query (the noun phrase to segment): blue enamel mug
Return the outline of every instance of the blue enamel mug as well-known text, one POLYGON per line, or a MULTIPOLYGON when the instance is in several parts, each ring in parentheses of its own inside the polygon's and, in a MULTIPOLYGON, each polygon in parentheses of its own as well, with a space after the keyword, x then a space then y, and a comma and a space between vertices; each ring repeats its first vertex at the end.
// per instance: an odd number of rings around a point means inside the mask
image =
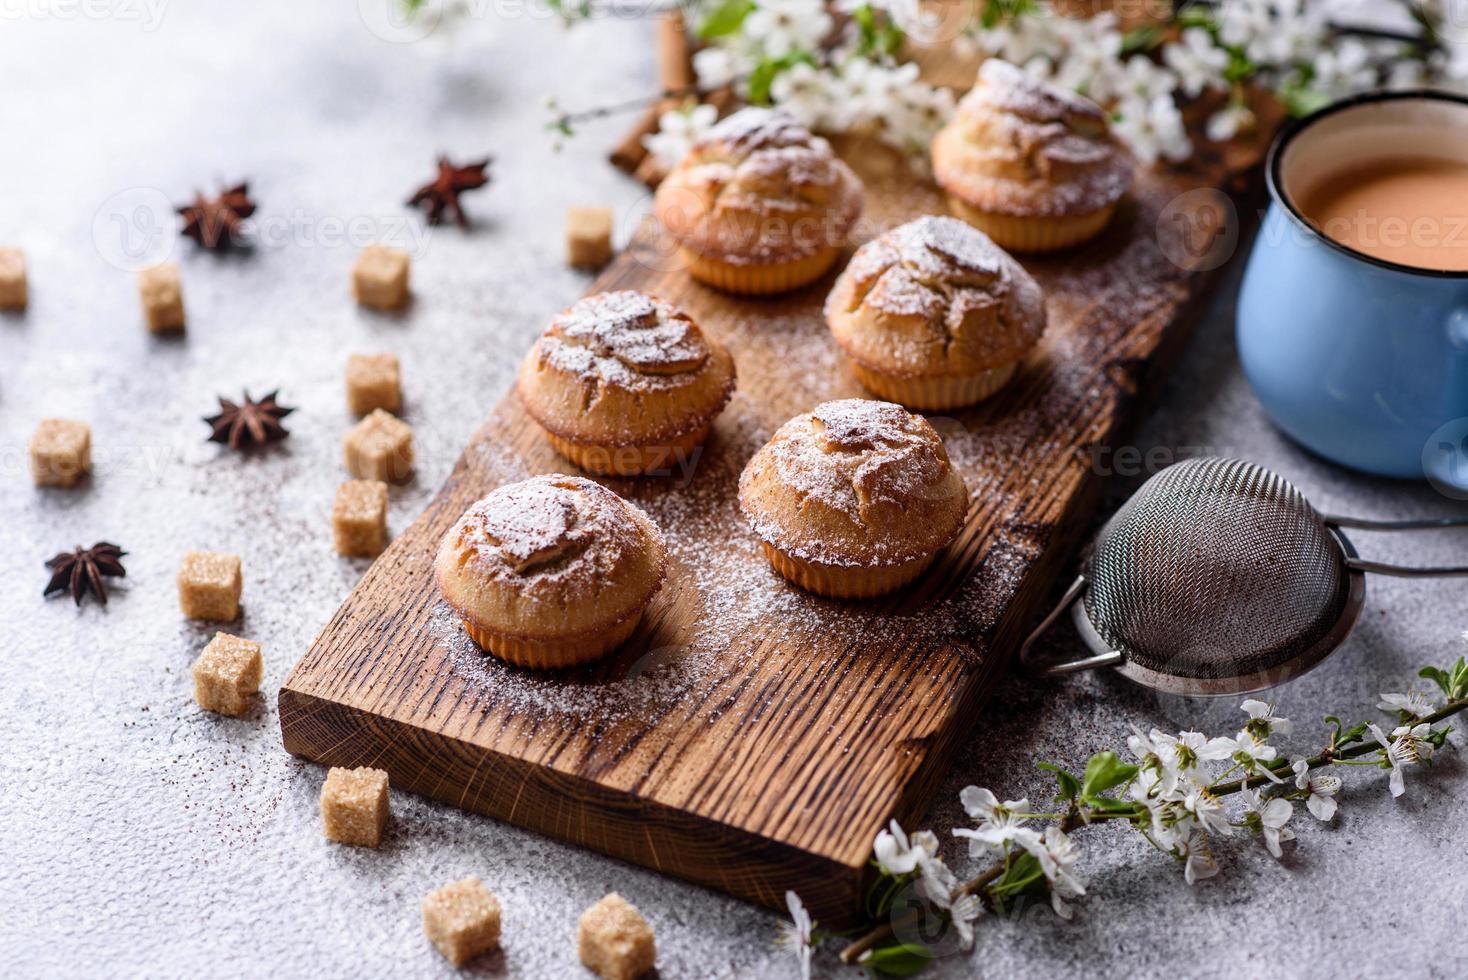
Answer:
MULTIPOLYGON (((1265 410, 1287 435, 1321 456, 1354 469, 1391 477, 1430 480, 1443 491, 1468 493, 1468 271, 1441 271, 1398 264, 1337 243, 1309 223, 1296 203, 1316 185, 1346 169, 1413 156, 1468 161, 1468 100, 1448 93, 1417 91, 1363 95, 1328 107, 1285 128, 1275 140, 1265 165, 1270 204, 1248 261, 1237 309, 1237 344, 1243 370, 1265 410)), ((1468 230, 1447 227, 1435 229, 1444 247, 1468 248, 1468 230)))

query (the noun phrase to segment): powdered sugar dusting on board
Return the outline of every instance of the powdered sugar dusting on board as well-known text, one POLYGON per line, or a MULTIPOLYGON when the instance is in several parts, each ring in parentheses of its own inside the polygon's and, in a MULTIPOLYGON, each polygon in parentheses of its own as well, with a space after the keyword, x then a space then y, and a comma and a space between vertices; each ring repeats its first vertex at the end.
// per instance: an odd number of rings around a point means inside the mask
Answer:
MULTIPOLYGON (((549 733, 566 725, 610 725, 686 709, 693 724, 739 708, 721 692, 757 667, 755 658, 791 658, 790 670, 836 669, 832 684, 846 668, 844 660, 884 654, 884 638, 918 650, 987 635, 1011 601, 1044 541, 1022 524, 1002 524, 982 546, 982 560, 967 579, 951 586, 926 579, 889 602, 841 603, 813 597, 788 584, 770 568, 735 503, 735 487, 743 465, 780 423, 749 389, 738 392, 718 421, 714 439, 691 473, 668 480, 617 481, 611 486, 643 508, 664 531, 672 566, 667 589, 686 589, 697 602, 688 633, 672 644, 634 640, 598 668, 542 674, 506 666, 474 646, 449 608, 439 601, 422 629, 441 654, 441 666, 486 713, 546 720, 549 733)), ((1139 322, 1179 287, 1184 275, 1161 259, 1149 230, 1160 201, 1144 201, 1136 215, 1124 211, 1110 247, 1078 258, 1026 259, 1025 264, 1050 293, 1053 329, 1041 340, 1042 350, 1017 382, 1043 384, 1051 392, 1034 404, 1006 402, 958 419, 931 417, 955 466, 975 493, 974 509, 1010 510, 1016 494, 1049 492, 1030 483, 1004 485, 1008 474, 1035 469, 1026 459, 1054 449, 1034 443, 1035 434, 1064 431, 1052 414, 1101 394, 1090 366, 1106 353, 1087 323, 1089 307, 1104 307, 1128 322, 1139 322)), ((712 324, 733 348, 741 364, 781 371, 788 398, 806 410, 847 385, 841 356, 817 315, 772 311, 750 327, 712 324)), ((505 444, 481 441, 476 450, 480 463, 507 482, 525 475, 525 463, 505 444)), ((883 212, 912 215, 935 206, 930 191, 885 191, 883 212)))

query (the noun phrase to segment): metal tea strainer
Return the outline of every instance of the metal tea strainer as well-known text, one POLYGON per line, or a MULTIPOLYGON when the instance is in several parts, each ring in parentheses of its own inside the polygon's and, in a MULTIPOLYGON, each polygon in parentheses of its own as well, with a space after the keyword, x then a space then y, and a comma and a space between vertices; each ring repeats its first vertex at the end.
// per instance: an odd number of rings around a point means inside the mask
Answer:
POLYGON ((1087 555, 1083 573, 1020 648, 1021 663, 1032 672, 1049 676, 1109 666, 1133 681, 1170 694, 1217 696, 1250 693, 1280 684, 1309 670, 1340 645, 1353 628, 1365 600, 1365 572, 1407 576, 1465 575, 1468 567, 1408 568, 1361 560, 1341 529, 1404 530, 1468 525, 1468 519, 1381 522, 1320 515, 1292 484, 1261 466, 1232 458, 1196 458, 1176 464, 1152 476, 1103 527, 1087 555), (1034 642, 1069 606, 1078 632, 1094 655, 1067 663, 1039 663, 1034 656, 1034 642))

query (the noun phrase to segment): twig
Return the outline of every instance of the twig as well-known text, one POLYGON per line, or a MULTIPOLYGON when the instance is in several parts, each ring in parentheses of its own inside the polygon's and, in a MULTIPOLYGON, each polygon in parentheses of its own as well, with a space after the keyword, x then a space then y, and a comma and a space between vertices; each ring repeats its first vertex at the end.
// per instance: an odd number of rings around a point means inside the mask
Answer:
MULTIPOLYGON (((863 954, 894 935, 896 930, 917 922, 920 917, 919 910, 912 910, 893 920, 875 927, 843 948, 838 957, 845 964, 856 963, 863 954)), ((1342 750, 1326 749, 1309 760, 1310 769, 1382 751, 1381 746, 1372 742, 1365 742, 1342 750)), ((1005 866, 1000 862, 959 886, 952 895, 954 899, 977 893, 985 889, 1004 873, 1005 866)), ((1092 809, 1083 814, 1073 809, 1059 824, 1061 830, 1068 833, 1080 827, 1123 816, 1115 813, 1099 813, 1092 809)), ((1212 787, 1210 792, 1217 796, 1232 795, 1247 787, 1259 786, 1271 781, 1261 774, 1212 787)), ((1468 709, 1468 699, 1450 702, 1437 711, 1420 719, 1417 723, 1433 724, 1468 709)), ((1290 763, 1282 760, 1269 768, 1275 772, 1290 769, 1290 763)))

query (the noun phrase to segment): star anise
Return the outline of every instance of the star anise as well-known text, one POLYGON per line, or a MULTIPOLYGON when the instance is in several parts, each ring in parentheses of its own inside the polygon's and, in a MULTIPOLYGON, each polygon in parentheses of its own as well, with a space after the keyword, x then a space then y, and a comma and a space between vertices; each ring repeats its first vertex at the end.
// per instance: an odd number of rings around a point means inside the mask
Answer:
POLYGON ((78 545, 74 552, 62 552, 44 564, 53 574, 42 595, 48 597, 69 591, 78 607, 88 592, 93 593, 102 605, 106 605, 108 597, 104 577, 123 577, 126 573, 119 559, 127 554, 119 546, 106 542, 100 542, 85 550, 78 545))
POLYGON ((469 228, 469 222, 459 202, 460 193, 482 187, 489 183, 490 177, 486 172, 492 158, 459 166, 451 163, 447 157, 439 156, 438 161, 438 175, 434 180, 417 190, 407 203, 411 206, 426 206, 428 223, 436 225, 441 222, 446 211, 463 228, 469 228))
POLYGON ((212 249, 242 244, 241 223, 255 212, 256 204, 248 198, 248 183, 242 183, 224 190, 216 197, 210 198, 197 191, 193 203, 179 206, 175 209, 183 219, 182 234, 193 239, 202 247, 212 249))
POLYGON ((280 406, 276 400, 278 392, 273 391, 257 401, 252 399, 246 391, 241 404, 219 396, 220 412, 203 420, 213 428, 209 441, 223 443, 236 450, 249 446, 256 446, 286 438, 289 434, 280 421, 296 409, 280 406))

